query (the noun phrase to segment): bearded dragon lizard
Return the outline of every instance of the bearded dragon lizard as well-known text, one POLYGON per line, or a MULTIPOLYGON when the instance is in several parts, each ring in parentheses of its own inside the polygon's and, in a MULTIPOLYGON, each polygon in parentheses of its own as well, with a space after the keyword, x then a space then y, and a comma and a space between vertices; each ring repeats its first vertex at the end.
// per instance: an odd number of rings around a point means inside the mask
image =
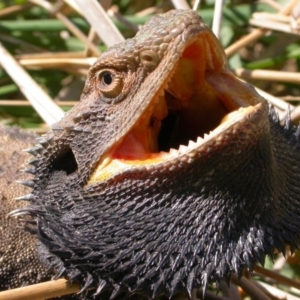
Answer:
POLYGON ((38 250, 40 259, 58 276, 81 282, 83 289, 94 288, 95 295, 104 299, 122 298, 139 292, 149 298, 164 294, 170 297, 180 291, 187 291, 190 296, 192 289, 225 279, 229 281, 232 273, 240 275, 245 268, 252 270, 256 262, 263 262, 266 254, 272 256, 275 248, 284 253, 287 244, 293 249, 298 248, 300 241, 300 195, 299 191, 300 171, 300 128, 293 128, 288 117, 282 127, 274 110, 249 84, 241 82, 227 68, 225 55, 215 37, 196 12, 189 10, 176 10, 154 17, 144 25, 135 37, 108 49, 91 68, 79 103, 39 141, 38 145, 28 150, 35 157, 29 163, 29 173, 34 173, 34 178, 23 181, 23 185, 32 188, 31 192, 19 199, 28 201, 29 205, 15 210, 13 214, 25 218, 25 227, 40 243, 38 250))

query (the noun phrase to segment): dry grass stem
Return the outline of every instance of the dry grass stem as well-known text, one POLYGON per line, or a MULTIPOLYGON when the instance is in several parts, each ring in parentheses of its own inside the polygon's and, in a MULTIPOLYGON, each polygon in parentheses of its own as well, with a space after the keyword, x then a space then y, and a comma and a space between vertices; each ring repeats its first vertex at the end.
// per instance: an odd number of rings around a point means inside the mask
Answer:
MULTIPOLYGON (((13 100, 1 99, 0 102, 1 106, 18 106, 27 107, 32 105, 27 101, 25 100, 13 100)), ((68 100, 66 101, 55 101, 55 103, 59 106, 73 106, 79 102, 76 100, 68 100)))
POLYGON ((280 4, 273 0, 262 0, 258 2, 269 4, 268 5, 278 11, 279 11, 283 8, 282 7, 280 4))
POLYGON ((252 286, 259 290, 268 297, 273 300, 282 300, 276 296, 278 295, 273 295, 270 291, 263 286, 259 284, 257 280, 252 279, 251 276, 247 276, 247 279, 254 285, 252 286))
POLYGON ((285 265, 287 260, 290 255, 287 252, 286 256, 280 255, 276 260, 273 265, 273 271, 277 271, 277 272, 281 270, 285 265))
POLYGON ((98 35, 105 44, 105 45, 109 47, 120 42, 124 41, 124 38, 117 28, 108 16, 106 12, 96 0, 90 0, 88 5, 86 5, 86 1, 82 0, 68 0, 68 4, 71 4, 73 7, 73 3, 80 9, 80 13, 84 16, 97 33, 98 35))
MULTIPOLYGON (((293 18, 294 17, 289 16, 276 14, 272 13, 262 12, 252 13, 252 18, 255 20, 265 20, 279 22, 290 24, 292 22, 293 18)), ((300 24, 300 20, 297 20, 297 23, 300 24)))
POLYGON ((265 34, 268 30, 264 29, 256 29, 236 42, 231 45, 225 49, 225 52, 228 58, 234 54, 242 48, 244 48, 244 47, 258 39, 265 34))
POLYGON ((2 17, 6 16, 10 14, 18 13, 22 11, 26 10, 32 7, 33 5, 30 3, 27 3, 19 5, 14 5, 9 7, 3 8, 0 11, 0 17, 2 17))
POLYGON ((29 0, 29 1, 38 5, 42 7, 50 13, 55 15, 55 17, 61 21, 74 35, 75 36, 89 47, 94 54, 94 55, 99 56, 101 53, 99 49, 92 43, 89 40, 82 31, 78 28, 63 14, 56 10, 56 8, 49 2, 45 0, 29 0))
POLYGON ((266 70, 249 70, 242 68, 241 68, 233 70, 234 74, 246 80, 258 80, 271 81, 288 82, 293 83, 300 84, 300 78, 299 73, 293 72, 274 71, 266 70))
POLYGON ((284 119, 286 115, 286 111, 290 108, 290 109, 292 112, 295 108, 296 107, 292 105, 288 103, 287 103, 281 99, 270 94, 256 87, 255 86, 256 91, 264 98, 276 108, 279 116, 280 120, 284 120, 284 119))
POLYGON ((96 60, 96 58, 95 57, 83 58, 70 58, 64 57, 66 58, 51 58, 29 59, 20 59, 19 62, 22 66, 29 67, 34 68, 32 67, 39 68, 59 68, 71 66, 71 67, 75 67, 77 66, 89 68, 96 60))
POLYGON ((197 0, 194 2, 193 9, 193 10, 197 11, 199 8, 200 10, 201 0, 197 0))
POLYGON ((291 0, 288 4, 279 11, 278 14, 285 15, 289 15, 298 4, 299 2, 299 0, 291 0))
POLYGON ((271 300, 273 299, 268 296, 251 281, 245 277, 241 277, 239 280, 236 275, 233 275, 232 278, 232 282, 235 284, 240 286, 249 296, 255 298, 253 299, 267 300, 271 300))
POLYGON ((249 22, 251 25, 259 27, 263 27, 266 29, 293 34, 300 35, 300 31, 296 29, 295 29, 290 25, 283 24, 279 22, 275 22, 267 20, 255 19, 251 19, 249 22))
MULTIPOLYGON (((282 120, 285 118, 286 114, 287 109, 294 110, 295 108, 296 107, 292 105, 287 103, 281 99, 270 94, 254 86, 256 91, 265 99, 275 107, 278 113, 280 120, 282 120)), ((243 81, 245 80, 240 79, 243 81)))
POLYGON ((77 3, 72 0, 63 0, 63 1, 76 11, 78 14, 82 15, 82 13, 79 6, 78 7, 77 3))
MULTIPOLYGON (((208 291, 207 292, 206 290, 204 299, 207 300, 230 300, 229 298, 222 296, 216 295, 215 293, 208 291)), ((203 299, 203 291, 201 289, 197 289, 196 294, 196 295, 198 299, 203 299)))
POLYGON ((139 29, 139 27, 135 24, 131 22, 125 18, 120 14, 118 10, 118 6, 115 5, 111 7, 107 12, 109 16, 116 19, 125 26, 130 29, 134 32, 137 33, 139 29))
POLYGON ((88 72, 89 67, 96 61, 97 57, 86 57, 83 52, 56 52, 54 53, 50 52, 45 53, 41 53, 27 54, 15 55, 20 64, 28 69, 60 69, 70 73, 75 74, 81 76, 86 76, 88 72))
POLYGON ((27 52, 44 52, 44 54, 47 50, 36 46, 32 44, 26 42, 14 37, 0 33, 0 39, 11 44, 18 45, 19 50, 21 50, 27 52))
POLYGON ((289 95, 281 97, 282 100, 287 101, 291 101, 300 102, 300 96, 294 96, 289 95))
POLYGON ((234 284, 230 284, 228 287, 228 285, 223 279, 220 283, 220 289, 222 292, 224 297, 227 297, 228 299, 235 300, 241 300, 242 298, 237 286, 234 284))
POLYGON ((63 279, 59 279, 55 281, 50 281, 46 282, 23 287, 0 292, 0 299, 3 300, 39 300, 51 298, 66 295, 75 293, 80 291, 80 287, 79 284, 70 284, 67 280, 63 279))
POLYGON ((171 0, 172 3, 176 9, 190 9, 190 7, 187 1, 185 0, 171 0))
POLYGON ((106 11, 112 6, 112 0, 101 0, 99 1, 103 9, 106 11))
POLYGON ((297 297, 281 290, 275 287, 270 285, 263 282, 257 281, 257 283, 266 289, 269 293, 275 297, 275 299, 284 300, 299 300, 299 297, 297 297))
POLYGON ((216 0, 215 4, 214 15, 213 19, 212 30, 216 36, 218 39, 220 35, 220 31, 222 19, 224 6, 224 0, 216 0))
POLYGON ((254 268, 254 270, 257 274, 266 276, 278 282, 279 283, 284 284, 290 287, 293 287, 300 290, 300 282, 293 280, 282 275, 277 272, 263 268, 257 265, 254 268))
POLYGON ((63 117, 64 113, 52 100, 41 88, 31 77, 20 65, 8 51, 0 43, 0 63, 2 66, 18 86, 27 99, 28 99, 34 108, 39 114, 44 121, 49 125, 53 124, 63 117))
MULTIPOLYGON (((96 32, 92 26, 89 31, 88 37, 89 41, 90 41, 96 45, 99 40, 99 38, 96 32)), ((92 56, 92 52, 89 47, 85 46, 85 48, 83 52, 84 57, 87 57, 92 56)))
MULTIPOLYGON (((247 35, 231 45, 225 49, 225 52, 228 58, 234 54, 240 49, 253 42, 258 39, 265 34, 268 30, 264 29, 265 28, 261 28, 253 31, 247 35)), ((299 0, 292 0, 283 8, 277 13, 283 15, 288 15, 292 12, 293 8, 297 5, 299 0)))
POLYGON ((59 59, 63 58, 72 59, 86 59, 86 57, 84 54, 84 52, 44 52, 42 53, 37 53, 21 54, 15 55, 15 57, 17 60, 21 60, 42 59, 59 59))
POLYGON ((294 124, 295 124, 300 122, 300 107, 298 104, 298 106, 294 108, 291 112, 291 119, 294 124))
POLYGON ((153 14, 158 13, 158 8, 156 7, 151 7, 144 9, 136 13, 135 16, 140 17, 147 16, 153 14))

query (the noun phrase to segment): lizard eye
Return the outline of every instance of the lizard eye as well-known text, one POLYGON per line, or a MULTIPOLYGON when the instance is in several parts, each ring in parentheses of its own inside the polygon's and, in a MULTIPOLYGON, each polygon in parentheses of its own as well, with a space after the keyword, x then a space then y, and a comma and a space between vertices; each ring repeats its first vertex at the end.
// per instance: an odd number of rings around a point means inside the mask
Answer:
POLYGON ((99 83, 99 89, 105 98, 108 98, 108 101, 110 101, 109 99, 118 97, 121 93, 123 89, 123 77, 118 73, 114 71, 110 70, 103 70, 98 73, 99 83))
POLYGON ((108 86, 109 85, 113 83, 114 75, 109 72, 105 71, 106 72, 103 72, 101 80, 101 84, 108 86))

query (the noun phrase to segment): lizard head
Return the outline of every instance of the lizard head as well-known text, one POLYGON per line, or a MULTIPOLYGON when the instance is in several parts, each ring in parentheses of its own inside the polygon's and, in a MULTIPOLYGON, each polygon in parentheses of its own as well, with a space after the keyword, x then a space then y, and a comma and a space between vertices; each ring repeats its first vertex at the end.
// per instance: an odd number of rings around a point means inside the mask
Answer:
POLYGON ((115 139, 107 145, 102 153, 96 157, 99 159, 89 179, 89 184, 97 183, 123 173, 128 169, 132 170, 136 167, 156 165, 208 147, 206 141, 217 137, 221 139, 241 121, 245 126, 249 119, 266 120, 267 105, 253 88, 237 79, 227 68, 224 53, 213 34, 200 19, 187 18, 184 23, 180 17, 173 23, 180 13, 170 19, 168 15, 155 17, 143 27, 135 38, 108 50, 91 69, 83 95, 83 99, 105 102, 100 109, 109 110, 108 115, 114 128, 110 129, 115 139))
POLYGON ((111 48, 101 56, 91 69, 79 104, 45 136, 41 138, 38 146, 29 151, 37 157, 29 163, 34 167, 34 181, 23 183, 32 186, 33 192, 23 198, 31 204, 16 214, 31 214, 32 220, 27 222, 27 229, 41 241, 40 255, 59 275, 81 281, 84 289, 90 286, 96 287, 96 293, 108 292, 112 297, 140 291, 150 297, 163 293, 170 295, 185 289, 190 293, 193 288, 229 278, 232 273, 241 274, 244 268, 252 269, 257 260, 262 263, 266 254, 272 255, 275 247, 283 251, 286 244, 296 248, 299 243, 299 195, 294 181, 284 172, 290 165, 299 173, 299 163, 287 160, 278 165, 282 155, 281 148, 292 147, 299 160, 298 135, 290 128, 281 128, 274 112, 252 87, 235 78, 226 67, 225 56, 217 40, 195 11, 177 10, 151 18, 135 37, 111 48), (288 198, 289 205, 295 204, 293 212, 284 204, 288 198))

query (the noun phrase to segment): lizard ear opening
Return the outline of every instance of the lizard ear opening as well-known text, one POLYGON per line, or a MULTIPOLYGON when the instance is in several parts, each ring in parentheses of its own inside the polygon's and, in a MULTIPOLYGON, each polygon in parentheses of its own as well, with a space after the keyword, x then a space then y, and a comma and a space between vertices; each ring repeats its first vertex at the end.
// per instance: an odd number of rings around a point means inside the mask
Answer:
POLYGON ((73 173, 77 171, 78 167, 75 157, 75 156, 72 150, 69 146, 64 146, 64 147, 60 152, 58 157, 53 161, 52 166, 52 170, 55 171, 65 171, 67 175, 73 174, 73 173))

